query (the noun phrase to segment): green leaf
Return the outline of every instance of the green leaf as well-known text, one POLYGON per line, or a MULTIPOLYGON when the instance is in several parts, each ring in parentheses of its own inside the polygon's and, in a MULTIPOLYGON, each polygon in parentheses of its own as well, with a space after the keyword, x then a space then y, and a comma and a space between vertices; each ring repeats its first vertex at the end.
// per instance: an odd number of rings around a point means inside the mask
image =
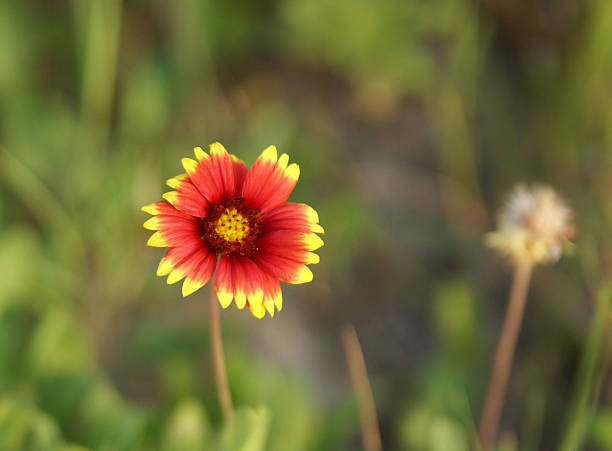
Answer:
POLYGON ((23 227, 17 228, 11 228, 0 232, 0 272, 2 275, 2 282, 0 285, 0 311, 9 306, 18 297, 24 294, 31 285, 33 278, 35 263, 39 257, 39 250, 35 235, 27 227, 23 227))
POLYGON ((237 410, 231 420, 223 426, 216 449, 218 451, 261 451, 265 449, 265 445, 269 429, 270 419, 270 413, 267 407, 262 406, 255 408, 241 408, 237 410))
POLYGON ((163 445, 162 449, 168 451, 188 451, 192 450, 205 449, 206 438, 209 432, 209 423, 203 408, 197 400, 193 399, 187 399, 178 404, 170 416, 165 427, 162 440, 163 445))
POLYGON ((10 396, 0 397, 0 449, 7 450, 55 451, 60 441, 60 435, 59 428, 54 419, 29 403, 10 396))
POLYGON ((30 369, 32 373, 39 376, 53 374, 63 373, 70 371, 82 373, 93 368, 94 364, 92 359, 91 348, 89 341, 75 319, 68 311, 57 309, 47 313, 38 326, 33 337, 29 354, 30 360, 30 369))

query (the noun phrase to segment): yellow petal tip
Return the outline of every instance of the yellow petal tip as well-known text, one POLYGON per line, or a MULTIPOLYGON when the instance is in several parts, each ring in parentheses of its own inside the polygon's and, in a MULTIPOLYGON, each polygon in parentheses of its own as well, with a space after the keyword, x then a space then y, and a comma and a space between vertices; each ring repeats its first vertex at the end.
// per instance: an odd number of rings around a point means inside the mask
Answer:
POLYGON ((309 251, 313 251, 323 246, 324 244, 323 240, 317 235, 314 233, 308 233, 303 235, 303 240, 304 244, 309 251))
POLYGON ((268 298, 263 303, 264 306, 266 311, 270 314, 271 317, 274 317, 275 311, 275 307, 274 303, 272 299, 268 298))
POLYGON ((143 225, 144 228, 150 230, 154 231, 159 230, 160 219, 156 216, 147 220, 143 225))
POLYGON ((141 211, 153 215, 155 215, 159 213, 159 210, 156 204, 154 203, 146 205, 145 205, 141 207, 141 211))
POLYGON ((277 150, 275 146, 271 145, 271 146, 267 147, 261 154, 259 158, 263 160, 264 161, 272 162, 276 162, 277 160, 277 150))
POLYGON ((299 166, 295 163, 290 164, 285 171, 286 176, 291 179, 297 180, 298 179, 300 174, 300 170, 299 166))
POLYGON ((265 315, 266 310, 262 302, 256 303, 251 303, 249 300, 249 306, 250 310, 253 315, 254 316, 259 319, 263 318, 265 315))
POLYGON ((312 224, 311 227, 311 231, 314 233, 324 234, 325 232, 323 227, 319 224, 312 224))
POLYGON ((289 158, 288 154, 284 153, 278 158, 278 165, 282 170, 286 169, 288 164, 289 158))
POLYGON ((191 174, 194 173, 198 165, 198 162, 190 158, 182 158, 181 161, 182 165, 187 173, 187 174, 191 174))
POLYGON ((168 247, 168 244, 159 231, 157 232, 156 232, 152 235, 151 236, 147 242, 148 247, 149 246, 156 247, 168 247))
POLYGON ((215 142, 211 144, 210 143, 209 150, 211 156, 215 155, 219 156, 227 153, 227 151, 223 145, 219 142, 215 142))
POLYGON ((220 303, 223 308, 227 308, 231 303, 233 298, 233 294, 231 292, 221 291, 217 291, 217 297, 220 303))
POLYGON ((176 203, 178 196, 178 192, 176 191, 170 191, 163 194, 162 193, 162 198, 166 200, 168 202, 173 205, 176 203))
POLYGON ((274 303, 278 311, 280 312, 282 309, 283 304, 282 299, 282 291, 279 290, 278 294, 274 296, 274 303))
POLYGON ((158 268, 156 274, 158 276, 164 276, 169 274, 174 268, 173 264, 167 259, 166 258, 162 258, 158 266, 158 268))
POLYGON ((193 149, 194 151, 194 153, 198 161, 200 161, 205 160, 209 158, 208 154, 199 146, 198 146, 193 149))
POLYGON ((181 280, 184 276, 184 275, 183 271, 178 268, 174 268, 169 274, 167 280, 167 284, 173 284, 181 280))
POLYGON ((297 284, 305 283, 309 282, 313 280, 313 274, 311 270, 306 266, 302 266, 299 270, 296 276, 296 277, 292 283, 297 284))
POLYGON ((305 264, 317 264, 320 262, 320 258, 318 254, 315 254, 311 252, 308 252, 306 255, 306 260, 305 264))
POLYGON ((309 222, 314 223, 319 223, 319 216, 317 211, 313 208, 308 205, 304 204, 306 207, 306 215, 309 222))
POLYGON ((182 180, 183 180, 189 176, 186 174, 181 174, 167 180, 166 181, 166 185, 174 189, 178 188, 178 186, 180 186, 182 180))
POLYGON ((185 278, 185 279, 182 286, 182 293, 183 297, 186 297, 190 295, 201 288, 204 284, 200 282, 194 280, 190 278, 185 278))
POLYGON ((240 290, 236 292, 235 297, 235 303, 238 309, 242 309, 245 307, 246 303, 246 295, 242 290, 241 292, 240 290))

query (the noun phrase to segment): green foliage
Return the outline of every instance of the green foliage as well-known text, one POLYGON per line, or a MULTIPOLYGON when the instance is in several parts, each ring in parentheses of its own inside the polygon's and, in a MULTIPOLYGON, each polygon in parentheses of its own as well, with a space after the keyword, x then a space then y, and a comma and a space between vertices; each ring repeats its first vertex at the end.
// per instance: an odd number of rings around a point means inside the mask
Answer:
POLYGON ((598 406, 609 366, 608 319, 594 312, 588 296, 610 279, 612 209, 609 202, 612 140, 612 7, 610 1, 508 2, 507 9, 467 0, 400 1, 320 0, 125 2, 118 0, 0 2, 0 451, 339 450, 358 447, 359 421, 343 361, 336 346, 337 324, 349 320, 364 331, 366 358, 376 392, 385 449, 461 451, 475 448, 475 428, 509 281, 501 265, 480 242, 505 191, 519 179, 554 183, 576 210, 580 233, 573 258, 535 272, 507 401, 500 449, 553 449, 568 430, 573 443, 612 449, 610 408, 598 406), (245 312, 223 311, 227 364, 237 416, 223 423, 211 371, 205 293, 181 301, 180 290, 154 277, 161 251, 146 249, 140 206, 160 199, 164 179, 183 171, 178 161, 194 147, 217 140, 250 164, 267 145, 274 144, 302 166, 301 178, 290 200, 314 205, 327 232, 313 284, 284 290, 286 307, 274 320, 255 321, 245 312), (578 374, 573 374, 583 347, 585 358, 578 374), (571 405, 567 382, 578 385, 571 405))
POLYGON ((225 424, 216 443, 212 448, 221 451, 261 451, 265 449, 266 438, 268 433, 269 417, 269 412, 264 406, 257 408, 243 408, 235 412, 233 417, 225 424))
POLYGON ((208 420, 200 403, 194 399, 186 399, 177 405, 167 420, 162 436, 162 449, 167 450, 186 451, 198 449, 203 449, 206 442, 210 427, 208 420))

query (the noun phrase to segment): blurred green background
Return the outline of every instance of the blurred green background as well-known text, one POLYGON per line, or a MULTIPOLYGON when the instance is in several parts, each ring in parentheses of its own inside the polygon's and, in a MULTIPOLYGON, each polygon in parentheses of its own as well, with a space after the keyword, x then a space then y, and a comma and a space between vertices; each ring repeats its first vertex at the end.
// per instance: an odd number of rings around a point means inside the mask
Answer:
POLYGON ((507 191, 518 181, 544 181, 556 187, 576 210, 580 234, 572 256, 535 271, 500 429, 499 450, 555 450, 566 434, 578 434, 581 449, 612 450, 612 381, 609 371, 612 343, 606 293, 612 269, 612 2, 601 0, 383 0, 147 1, 93 0, 0 1, 0 450, 275 450, 353 450, 361 447, 358 417, 339 336, 341 324, 354 323, 361 340, 376 399, 385 450, 471 450, 511 278, 509 266, 481 244, 507 191), (250 165, 262 149, 272 143, 301 165, 302 177, 291 199, 315 206, 327 233, 312 284, 284 287, 284 310, 273 319, 258 320, 232 307, 222 313, 230 386, 239 411, 231 423, 222 424, 210 365, 206 288, 184 301, 179 289, 154 276, 162 250, 147 248, 140 206, 160 199, 164 180, 182 171, 179 159, 217 139, 250 165))

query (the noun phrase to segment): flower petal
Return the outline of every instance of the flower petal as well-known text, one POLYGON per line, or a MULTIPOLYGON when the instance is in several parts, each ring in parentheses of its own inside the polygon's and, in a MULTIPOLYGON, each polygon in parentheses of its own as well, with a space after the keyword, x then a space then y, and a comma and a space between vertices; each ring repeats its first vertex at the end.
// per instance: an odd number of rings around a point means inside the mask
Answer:
POLYGON ((209 205, 206 199, 194 185, 187 174, 181 174, 166 181, 167 185, 176 190, 166 193, 161 196, 170 203, 177 209, 185 213, 198 217, 206 217, 208 214, 209 205))
POLYGON ((317 212, 311 207, 302 203, 293 203, 287 202, 279 205, 266 213, 262 221, 262 225, 264 233, 268 231, 285 229, 303 232, 325 233, 323 229, 318 223, 319 219, 317 212))
POLYGON ((147 244, 154 247, 174 247, 194 245, 202 246, 202 241, 200 237, 200 226, 197 218, 187 215, 165 214, 161 214, 147 220, 144 225, 147 229, 158 230, 150 238, 147 244))
POLYGON ((245 178, 248 171, 245 163, 237 157, 231 153, 231 157, 234 170, 234 196, 240 196, 242 191, 242 187, 244 183, 245 178))
POLYGON ((187 217, 186 214, 178 210, 174 207, 168 202, 164 200, 165 201, 160 201, 141 207, 141 210, 152 215, 164 214, 167 215, 173 215, 183 217, 187 217))
POLYGON ((183 165, 192 182, 203 196, 212 204, 219 203, 224 199, 233 196, 235 187, 234 165, 233 160, 227 151, 220 143, 217 142, 210 145, 210 155, 208 155, 200 148, 196 148, 195 153, 200 162, 187 158, 182 159, 183 165))
POLYGON ((157 271, 157 276, 166 276, 177 266, 197 252, 202 247, 202 243, 191 243, 190 245, 169 248, 164 256, 160 261, 157 271))
POLYGON ((263 302, 266 309, 272 317, 274 314, 274 306, 280 312, 282 308, 282 293, 280 285, 279 279, 267 273, 263 272, 264 288, 264 295, 263 302))
POLYGON ((230 259, 227 255, 222 255, 219 259, 216 266, 214 274, 214 284, 219 302, 223 308, 227 308, 231 304, 234 294, 234 286, 232 272, 232 267, 230 259))
POLYGON ((298 284, 310 282, 313 278, 311 270, 304 264, 294 260, 266 252, 260 253, 252 258, 260 268, 269 274, 285 282, 293 284, 298 284))
POLYGON ((254 262, 247 257, 239 256, 235 258, 235 264, 241 267, 241 277, 236 277, 235 282, 235 290, 237 300, 238 298, 238 293, 244 293, 250 309, 254 316, 261 318, 265 314, 265 310, 263 306, 264 287, 263 282, 263 272, 256 266, 254 262))
POLYGON ((268 231, 259 239, 258 244, 261 247, 274 247, 280 249, 284 249, 289 252, 296 251, 308 252, 318 249, 324 245, 322 239, 314 233, 308 233, 292 230, 281 229, 279 230, 268 231))
POLYGON ((216 255, 209 250, 206 246, 197 247, 195 245, 191 246, 178 247, 169 249, 160 263, 158 270, 158 275, 164 275, 168 273, 167 283, 172 284, 177 282, 184 278, 187 278, 183 285, 183 295, 184 297, 192 293, 207 283, 211 276, 216 262, 216 255))
MULTIPOLYGON (((271 283, 268 281, 271 276, 267 275, 249 258, 245 256, 235 256, 223 255, 219 260, 215 273, 215 285, 220 303, 225 308, 231 304, 233 298, 238 308, 241 309, 247 304, 253 315, 259 318, 265 316, 264 297, 265 291, 267 286, 264 282, 271 283)), ((274 299, 279 296, 272 283, 271 285, 269 297, 272 301, 274 306, 274 299)))
POLYGON ((318 263, 319 257, 311 252, 323 244, 322 240, 314 233, 305 233, 292 230, 275 230, 265 234, 258 240, 259 253, 252 258, 266 272, 286 282, 297 284, 312 281, 313 275, 309 268, 304 265, 318 263))
POLYGON ((274 146, 270 146, 262 152, 260 156, 250 168, 246 176, 242 190, 242 196, 245 200, 245 204, 253 208, 257 208, 264 212, 273 208, 283 202, 288 198, 296 184, 299 177, 299 166, 294 163, 288 166, 288 156, 284 154, 277 158, 277 151, 274 146))
POLYGON ((181 266, 185 266, 186 276, 182 288, 182 292, 183 298, 198 290, 206 284, 212 276, 217 260, 215 254, 205 247, 200 250, 192 257, 181 266))

